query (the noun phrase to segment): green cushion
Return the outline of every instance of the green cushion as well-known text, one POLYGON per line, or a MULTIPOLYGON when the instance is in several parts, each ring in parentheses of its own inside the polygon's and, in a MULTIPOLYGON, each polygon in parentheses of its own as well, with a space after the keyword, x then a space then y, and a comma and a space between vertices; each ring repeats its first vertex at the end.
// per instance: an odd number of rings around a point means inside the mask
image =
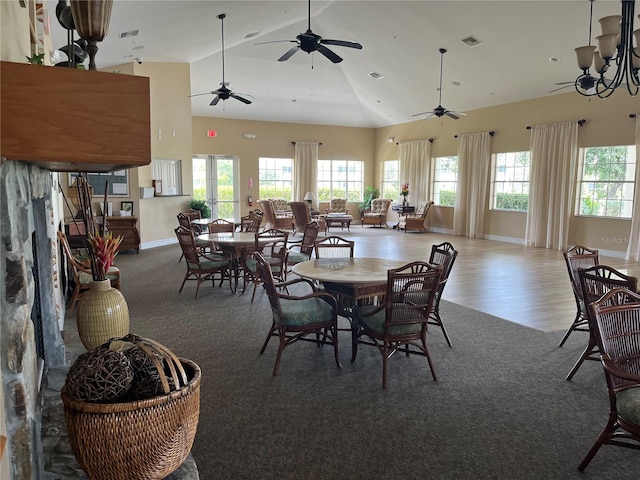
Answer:
MULTIPOLYGON (((370 316, 364 316, 357 314, 358 320, 366 325, 370 329, 381 334, 384 333, 385 327, 386 310, 382 308, 382 310, 370 316)), ((419 333, 421 330, 421 323, 417 323, 413 324, 392 326, 388 332, 392 335, 402 335, 419 333)), ((360 308, 361 313, 367 313, 378 307, 376 306, 365 306, 360 308)))
POLYGON ((619 392, 616 397, 616 405, 619 416, 626 421, 640 426, 640 387, 632 387, 619 392))
POLYGON ((225 266, 229 265, 229 259, 222 257, 212 257, 216 260, 201 260, 199 264, 188 263, 189 268, 193 270, 199 270, 197 269, 206 270, 211 270, 225 266))
POLYGON ((292 264, 304 262, 310 260, 310 256, 301 252, 293 250, 289 252, 288 258, 288 262, 292 264))
POLYGON ((332 320, 332 307, 326 302, 319 298, 311 298, 303 300, 291 300, 281 299, 280 303, 283 314, 282 319, 273 311, 273 317, 275 324, 283 326, 300 326, 311 325, 332 320))
MULTIPOLYGON (((281 269, 280 263, 281 259, 277 258, 267 257, 263 257, 270 265, 273 273, 279 273, 281 269)), ((247 258, 245 262, 246 266, 250 271, 255 273, 257 270, 257 261, 253 258, 247 258)))

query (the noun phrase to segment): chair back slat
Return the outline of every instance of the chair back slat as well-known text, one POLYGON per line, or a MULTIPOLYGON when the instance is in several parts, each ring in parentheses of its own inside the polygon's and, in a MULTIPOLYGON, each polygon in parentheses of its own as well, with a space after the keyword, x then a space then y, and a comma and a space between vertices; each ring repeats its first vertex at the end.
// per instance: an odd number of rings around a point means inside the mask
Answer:
POLYGON ((615 288, 627 288, 633 291, 637 291, 637 278, 625 275, 613 268, 605 265, 596 265, 585 269, 581 268, 578 271, 579 282, 581 286, 583 300, 587 305, 596 301, 611 290, 615 288))
POLYGON ((426 262, 413 262, 396 269, 388 270, 387 294, 385 298, 386 320, 385 331, 389 332, 394 326, 422 323, 423 330, 427 328, 428 317, 438 286, 442 271, 442 267, 433 265, 426 262))
POLYGON ((429 259, 429 263, 437 265, 441 265, 443 269, 440 282, 441 288, 439 288, 440 294, 444 287, 444 286, 449 276, 456 258, 459 253, 450 242, 444 242, 437 245, 433 245, 429 259))
POLYGON ((300 246, 300 252, 306 255, 310 258, 312 257, 320 227, 318 223, 313 221, 305 225, 302 240, 300 246))
POLYGON ((338 236, 329 236, 315 242, 316 258, 352 258, 354 255, 355 242, 343 238, 338 236))
POLYGON ((217 233, 234 232, 235 228, 235 224, 225 219, 216 219, 211 222, 207 224, 209 234, 210 233, 217 233))

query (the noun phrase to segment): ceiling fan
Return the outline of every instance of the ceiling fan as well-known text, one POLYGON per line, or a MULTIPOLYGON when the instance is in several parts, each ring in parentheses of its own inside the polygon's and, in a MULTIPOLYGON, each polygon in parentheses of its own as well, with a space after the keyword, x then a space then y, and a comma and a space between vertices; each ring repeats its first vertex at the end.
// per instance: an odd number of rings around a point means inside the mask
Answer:
POLYGON ((332 45, 358 49, 362 49, 362 45, 356 42, 346 41, 340 40, 324 39, 319 35, 313 33, 310 26, 311 20, 311 0, 308 0, 308 27, 306 32, 297 35, 296 40, 282 40, 271 42, 263 42, 257 44, 262 44, 282 42, 292 42, 297 44, 282 55, 277 61, 286 61, 299 50, 309 53, 317 51, 334 63, 339 63, 344 60, 324 45, 332 45))
POLYGON ((251 104, 252 102, 244 97, 234 93, 228 88, 229 83, 225 81, 224 47, 224 19, 227 14, 220 14, 216 17, 221 20, 222 50, 222 82, 219 83, 219 88, 213 91, 199 94, 191 95, 191 97, 214 94, 215 96, 209 106, 216 106, 220 100, 226 100, 230 98, 233 98, 245 104, 251 104))
POLYGON ((421 116, 419 115, 429 114, 427 118, 434 116, 439 117, 447 116, 455 120, 459 119, 459 116, 466 116, 466 113, 450 111, 442 107, 442 89, 443 67, 443 57, 447 50, 443 48, 440 48, 439 51, 441 55, 440 70, 439 97, 439 103, 437 107, 431 111, 425 112, 420 113, 412 115, 412 117, 421 116))

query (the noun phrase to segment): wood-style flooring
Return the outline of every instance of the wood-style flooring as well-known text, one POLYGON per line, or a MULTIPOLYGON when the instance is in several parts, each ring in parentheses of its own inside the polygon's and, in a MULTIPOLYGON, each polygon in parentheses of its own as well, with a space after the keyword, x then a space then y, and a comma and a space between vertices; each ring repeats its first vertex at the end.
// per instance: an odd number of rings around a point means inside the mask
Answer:
MULTIPOLYGON (((545 332, 563 332, 571 325, 576 313, 576 306, 562 252, 510 243, 433 233, 400 232, 390 229, 383 229, 353 225, 350 232, 333 227, 329 235, 340 235, 356 241, 355 256, 376 257, 405 260, 428 260, 432 244, 450 241, 459 252, 443 295, 443 299, 545 332)), ((640 264, 622 259, 601 256, 601 263, 620 269, 625 269, 628 275, 640 276, 640 264)))

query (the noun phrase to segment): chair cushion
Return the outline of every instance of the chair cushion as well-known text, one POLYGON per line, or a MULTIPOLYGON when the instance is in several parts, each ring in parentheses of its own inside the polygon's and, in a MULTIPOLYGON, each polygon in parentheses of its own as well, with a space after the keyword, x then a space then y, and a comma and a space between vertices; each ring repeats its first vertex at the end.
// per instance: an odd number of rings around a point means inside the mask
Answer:
POLYGON ((282 318, 278 317, 277 313, 273 311, 273 317, 275 324, 283 326, 298 326, 311 325, 315 323, 320 323, 332 320, 332 307, 326 302, 319 298, 310 298, 303 300, 291 300, 281 299, 280 303, 283 314, 282 318))
MULTIPOLYGON (((271 269, 273 273, 279 273, 281 269, 280 264, 282 260, 279 258, 267 257, 263 257, 270 265, 271 269)), ((244 261, 246 266, 251 272, 255 273, 257 270, 257 261, 253 258, 248 258, 244 261)))
POLYGON ((202 270, 204 271, 211 270, 229 265, 230 262, 228 258, 222 257, 211 257, 216 259, 214 260, 201 260, 199 264, 188 263, 188 267, 192 270, 202 270))
MULTIPOLYGON (((365 306, 360 308, 357 314, 358 321, 362 322, 370 329, 381 334, 384 333, 385 326, 386 310, 384 309, 370 316, 363 316, 358 313, 367 313, 378 307, 375 306, 365 306)), ((415 324, 399 325, 392 326, 388 332, 392 335, 402 335, 419 333, 421 330, 421 326, 420 322, 415 324)))
POLYGON ((288 258, 288 263, 292 264, 304 262, 310 260, 310 256, 301 252, 293 250, 292 249, 289 253, 288 258))
POLYGON ((383 215, 381 213, 377 213, 369 212, 370 213, 365 213, 364 216, 366 218, 379 218, 383 215))
POLYGON ((628 422, 640 426, 640 387, 632 387, 619 392, 616 397, 616 404, 618 413, 620 417, 628 422))

